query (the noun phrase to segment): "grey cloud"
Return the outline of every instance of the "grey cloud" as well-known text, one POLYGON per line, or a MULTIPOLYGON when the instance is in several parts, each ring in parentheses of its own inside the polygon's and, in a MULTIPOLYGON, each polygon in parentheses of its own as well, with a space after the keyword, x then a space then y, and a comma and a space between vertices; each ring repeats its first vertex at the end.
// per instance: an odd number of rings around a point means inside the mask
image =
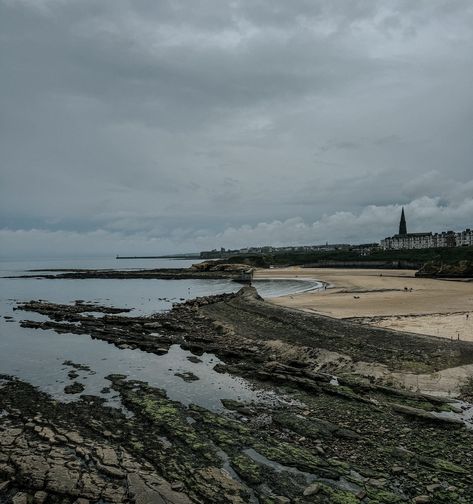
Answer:
MULTIPOLYGON (((470 88, 473 75, 473 7, 468 0, 377 1, 359 0, 351 2, 315 1, 184 1, 0 0, 0 158, 1 174, 0 225, 20 241, 36 228, 35 240, 50 233, 82 233, 85 244, 96 231, 106 243, 127 243, 135 235, 137 248, 146 247, 154 232, 162 245, 196 248, 229 236, 227 229, 241 230, 241 246, 253 236, 244 225, 265 233, 266 241, 295 238, 302 223, 320 222, 324 215, 363 215, 367 208, 387 208, 428 198, 449 208, 463 208, 465 213, 443 211, 443 223, 450 228, 468 221, 467 207, 458 204, 471 198, 473 99, 470 88), (289 224, 262 227, 260 222, 289 224), (296 235, 288 232, 292 222, 296 235)), ((360 239, 369 238, 359 219, 352 221, 353 231, 360 239)), ((349 238, 334 227, 331 237, 349 238)))
MULTIPOLYGON (((113 253, 134 254, 138 251, 146 251, 150 254, 172 252, 176 250, 196 251, 224 246, 230 248, 240 247, 242 242, 249 246, 269 244, 276 245, 299 245, 329 242, 360 242, 361 235, 366 241, 377 241, 380 236, 390 235, 396 233, 401 207, 397 205, 382 206, 368 205, 360 214, 344 211, 322 216, 317 221, 309 222, 299 217, 282 220, 264 221, 251 225, 239 225, 229 226, 217 233, 209 229, 194 227, 175 227, 171 230, 164 227, 149 225, 148 229, 133 229, 133 221, 117 222, 118 226, 130 228, 128 233, 114 229, 98 229, 83 232, 73 231, 36 229, 24 230, 2 229, 0 233, 4 256, 9 257, 17 257, 28 256, 29 251, 35 250, 36 256, 86 255, 90 256, 113 253)), ((445 205, 437 198, 421 197, 405 206, 409 228, 411 232, 426 231, 441 231, 448 228, 448 222, 456 221, 459 229, 473 223, 473 202, 471 198, 453 204, 445 205)))

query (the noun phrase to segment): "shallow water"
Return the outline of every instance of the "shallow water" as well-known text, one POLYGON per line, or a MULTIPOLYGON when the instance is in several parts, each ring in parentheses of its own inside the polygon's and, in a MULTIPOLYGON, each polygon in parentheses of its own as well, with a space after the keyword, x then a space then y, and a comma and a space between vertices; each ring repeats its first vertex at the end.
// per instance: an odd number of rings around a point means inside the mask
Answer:
MULTIPOLYGON (((229 280, 83 279, 78 280, 16 279, 0 278, 0 374, 12 375, 29 382, 62 401, 76 400, 78 395, 64 395, 64 387, 72 382, 66 375, 72 368, 62 364, 67 360, 89 366, 91 371, 79 370, 76 380, 85 386, 84 394, 102 395, 112 405, 118 404, 112 393, 100 392, 111 383, 104 378, 111 373, 125 374, 131 379, 143 380, 154 386, 165 389, 169 397, 185 404, 194 403, 213 410, 222 409, 221 398, 247 401, 263 400, 264 392, 253 390, 247 381, 216 372, 212 369, 220 360, 210 353, 199 357, 203 363, 192 363, 187 359, 191 354, 174 344, 167 355, 159 356, 138 350, 121 350, 103 341, 91 339, 88 335, 57 334, 53 331, 21 328, 18 322, 23 319, 44 320, 44 316, 27 312, 13 311, 16 302, 41 299, 58 303, 72 303, 76 300, 94 301, 102 305, 131 308, 130 316, 145 315, 169 309, 173 303, 195 297, 237 291, 242 285, 229 280), (200 380, 186 382, 176 376, 178 372, 193 372, 200 380), (13 317, 14 321, 6 321, 4 315, 13 317)), ((135 261, 89 260, 58 260, 26 262, 12 262, 0 261, 0 276, 24 274, 25 270, 37 268, 85 268, 178 267, 187 266, 196 261, 152 260, 135 261)), ((295 280, 260 280, 253 283, 264 298, 320 288, 318 282, 295 280)))

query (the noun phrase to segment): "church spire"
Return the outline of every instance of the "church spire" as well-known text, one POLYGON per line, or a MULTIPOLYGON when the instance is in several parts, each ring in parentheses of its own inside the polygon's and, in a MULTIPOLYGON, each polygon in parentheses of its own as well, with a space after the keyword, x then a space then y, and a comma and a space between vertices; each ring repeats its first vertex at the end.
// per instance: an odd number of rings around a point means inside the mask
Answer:
POLYGON ((406 235, 407 233, 407 228, 404 210, 404 207, 402 207, 402 211, 401 216, 399 227, 399 235, 406 235))

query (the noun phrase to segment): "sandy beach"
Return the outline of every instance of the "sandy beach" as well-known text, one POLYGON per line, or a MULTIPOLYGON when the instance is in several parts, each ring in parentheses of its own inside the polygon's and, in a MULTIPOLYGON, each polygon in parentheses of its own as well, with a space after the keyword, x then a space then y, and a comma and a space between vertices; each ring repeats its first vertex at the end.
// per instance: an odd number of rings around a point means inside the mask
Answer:
POLYGON ((254 278, 307 278, 320 280, 327 284, 327 290, 310 292, 276 298, 270 301, 280 305, 339 318, 350 319, 377 326, 416 333, 433 335, 447 338, 473 341, 473 282, 415 278, 413 270, 333 269, 289 267, 280 269, 258 270, 254 278))

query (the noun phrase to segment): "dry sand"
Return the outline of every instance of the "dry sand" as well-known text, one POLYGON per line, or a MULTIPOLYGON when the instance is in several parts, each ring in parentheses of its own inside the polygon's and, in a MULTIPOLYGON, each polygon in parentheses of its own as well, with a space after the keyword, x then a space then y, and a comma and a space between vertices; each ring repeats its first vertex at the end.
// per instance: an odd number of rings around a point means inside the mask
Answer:
POLYGON ((329 284, 325 291, 315 291, 271 299, 275 304, 318 313, 338 318, 353 318, 361 322, 402 331, 473 341, 473 282, 414 278, 414 271, 407 270, 337 269, 307 268, 292 267, 278 269, 258 270, 254 278, 299 278, 316 279, 329 284))

